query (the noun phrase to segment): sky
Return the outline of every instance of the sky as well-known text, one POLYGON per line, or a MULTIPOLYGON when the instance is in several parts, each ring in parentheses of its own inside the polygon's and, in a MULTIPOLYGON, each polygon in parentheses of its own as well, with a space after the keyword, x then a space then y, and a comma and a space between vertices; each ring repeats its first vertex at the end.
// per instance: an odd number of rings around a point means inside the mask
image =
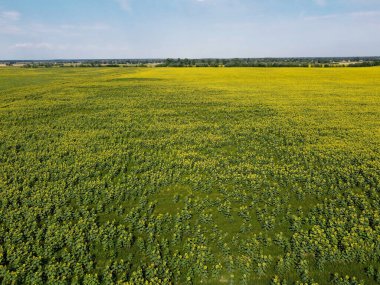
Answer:
POLYGON ((380 0, 0 0, 0 60, 15 59, 51 59, 134 58, 211 58, 260 57, 374 56, 380 56, 380 0))

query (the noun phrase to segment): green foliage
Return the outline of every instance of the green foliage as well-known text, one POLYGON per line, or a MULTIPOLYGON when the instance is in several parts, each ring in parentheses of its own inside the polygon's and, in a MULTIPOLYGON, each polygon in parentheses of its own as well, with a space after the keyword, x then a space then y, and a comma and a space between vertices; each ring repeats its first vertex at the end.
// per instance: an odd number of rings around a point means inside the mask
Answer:
POLYGON ((0 69, 0 284, 265 284, 282 285, 305 284, 378 284, 380 280, 380 104, 380 68, 342 69, 321 69, 157 68, 116 68, 88 68, 0 69))

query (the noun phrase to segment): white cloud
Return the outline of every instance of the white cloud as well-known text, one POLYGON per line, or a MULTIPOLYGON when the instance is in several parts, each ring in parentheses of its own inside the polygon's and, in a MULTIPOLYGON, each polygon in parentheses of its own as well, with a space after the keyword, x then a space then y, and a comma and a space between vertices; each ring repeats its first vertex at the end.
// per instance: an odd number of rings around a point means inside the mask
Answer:
POLYGON ((20 19, 21 15, 19 12, 15 11, 0 11, 0 20, 5 21, 18 21, 20 19))
POLYGON ((0 23, 0 34, 14 35, 19 34, 21 33, 21 29, 19 27, 12 25, 5 25, 0 23))
POLYGON ((64 31, 83 31, 81 32, 90 31, 104 31, 109 29, 110 28, 108 25, 101 23, 94 23, 90 25, 85 25, 80 24, 74 25, 76 24, 67 24, 61 25, 56 29, 60 29, 64 31))
POLYGON ((20 33, 20 29, 17 23, 21 16, 20 12, 14 11, 1 11, 0 9, 0 34, 16 34, 20 33))
POLYGON ((380 16, 380 11, 360 11, 358 12, 350 13, 351 16, 358 17, 371 17, 380 16))
POLYGON ((69 58, 67 59, 80 58, 122 58, 127 57, 131 52, 129 45, 122 45, 118 43, 106 44, 101 44, 100 42, 84 43, 70 43, 48 42, 35 42, 31 41, 29 42, 21 42, 14 44, 8 45, 7 49, 10 55, 8 58, 17 59, 35 59, 37 60, 46 59, 69 58))
POLYGON ((308 20, 324 20, 348 17, 367 18, 380 16, 380 11, 359 11, 357 12, 348 13, 336 14, 331 14, 312 16, 307 16, 303 17, 303 19, 308 20))
POLYGON ((98 33, 110 30, 110 26, 103 23, 74 24, 76 23, 56 25, 52 25, 37 23, 31 23, 20 25, 22 24, 12 22, 8 23, 0 18, 0 34, 16 34, 28 36, 35 35, 37 36, 42 34, 55 36, 53 35, 58 34, 65 36, 80 36, 84 34, 98 33))
POLYGON ((307 16, 303 18, 306 20, 325 20, 337 18, 338 17, 342 15, 336 14, 327 14, 327 15, 311 16, 307 16))
POLYGON ((60 44, 44 42, 25 42, 23 43, 17 43, 13 45, 9 46, 9 48, 14 49, 26 49, 24 50, 36 49, 56 51, 58 50, 79 51, 125 51, 130 50, 124 46, 123 47, 111 45, 109 44, 101 46, 94 44, 60 44))
POLYGON ((130 0, 115 0, 120 6, 123 10, 128 11, 130 11, 130 0))
POLYGON ((327 0, 314 0, 315 3, 319 6, 326 6, 327 4, 327 0))
POLYGON ((11 48, 20 49, 42 49, 49 50, 64 49, 64 46, 56 45, 50 43, 46 43, 42 42, 40 43, 18 43, 14 45, 11 46, 11 48))

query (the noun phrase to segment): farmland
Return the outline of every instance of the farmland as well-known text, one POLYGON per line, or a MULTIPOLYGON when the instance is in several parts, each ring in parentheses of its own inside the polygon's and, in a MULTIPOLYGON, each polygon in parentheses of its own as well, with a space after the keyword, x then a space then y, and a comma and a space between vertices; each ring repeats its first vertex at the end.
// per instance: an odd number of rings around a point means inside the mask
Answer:
POLYGON ((171 284, 331 284, 335 285, 380 284, 380 68, 84 68, 23 69, 3 67, 0 71, 0 284, 171 284))

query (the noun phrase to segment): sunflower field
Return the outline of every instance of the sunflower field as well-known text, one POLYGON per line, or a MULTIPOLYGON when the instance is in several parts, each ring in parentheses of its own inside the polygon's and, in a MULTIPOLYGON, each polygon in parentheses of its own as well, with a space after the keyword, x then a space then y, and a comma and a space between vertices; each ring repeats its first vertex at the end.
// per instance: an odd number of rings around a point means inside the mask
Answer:
POLYGON ((380 68, 68 68, 51 68, 29 69, 0 67, 0 284, 232 284, 305 285, 320 284, 347 285, 380 284, 380 68))

